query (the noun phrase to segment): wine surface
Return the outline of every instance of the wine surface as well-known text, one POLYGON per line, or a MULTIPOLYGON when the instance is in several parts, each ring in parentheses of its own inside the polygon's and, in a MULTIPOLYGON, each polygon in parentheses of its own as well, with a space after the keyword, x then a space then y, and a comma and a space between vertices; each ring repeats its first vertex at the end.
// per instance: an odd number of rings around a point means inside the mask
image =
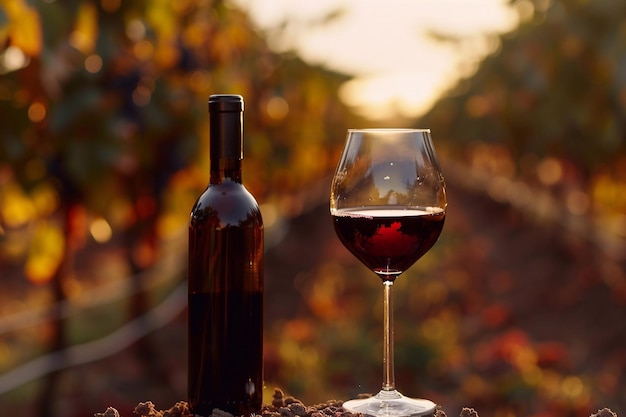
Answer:
POLYGON ((395 209, 387 207, 373 207, 335 210, 332 214, 333 222, 336 233, 345 247, 365 265, 380 276, 383 280, 392 281, 425 254, 436 242, 442 230, 445 219, 445 211, 437 208, 419 209, 395 209))

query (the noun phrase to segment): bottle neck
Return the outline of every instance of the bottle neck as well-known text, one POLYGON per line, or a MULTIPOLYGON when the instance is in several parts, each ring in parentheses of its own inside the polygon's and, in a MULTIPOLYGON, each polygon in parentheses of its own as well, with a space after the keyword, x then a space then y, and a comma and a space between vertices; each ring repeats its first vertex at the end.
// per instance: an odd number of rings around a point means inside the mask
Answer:
POLYGON ((241 183, 242 179, 241 171, 243 155, 243 115, 240 107, 234 106, 234 109, 218 109, 210 110, 209 121, 210 119, 210 182, 217 185, 225 180, 241 183))
POLYGON ((213 159, 210 160, 210 184, 219 184, 225 181, 232 181, 238 183, 242 183, 242 161, 238 158, 221 158, 213 159))

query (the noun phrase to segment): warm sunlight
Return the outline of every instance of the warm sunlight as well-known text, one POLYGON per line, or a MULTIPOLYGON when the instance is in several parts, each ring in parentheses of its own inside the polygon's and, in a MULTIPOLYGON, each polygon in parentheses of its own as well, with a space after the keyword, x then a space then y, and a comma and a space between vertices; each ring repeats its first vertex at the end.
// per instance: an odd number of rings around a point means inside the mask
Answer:
POLYGON ((341 91, 342 99, 364 116, 374 119, 384 119, 392 116, 417 117, 427 111, 439 95, 452 86, 455 80, 472 72, 476 62, 499 46, 488 40, 487 35, 509 31, 518 23, 517 15, 504 0, 462 0, 418 1, 396 0, 384 2, 356 0, 326 0, 302 4, 285 0, 233 0, 248 10, 252 18, 261 29, 272 34, 269 39, 277 50, 296 50, 304 59, 313 64, 320 64, 334 70, 356 76, 341 91), (452 42, 437 41, 434 35, 456 39, 452 42), (322 24, 323 18, 337 11, 334 18, 322 24), (280 24, 284 24, 283 31, 275 31, 280 24))

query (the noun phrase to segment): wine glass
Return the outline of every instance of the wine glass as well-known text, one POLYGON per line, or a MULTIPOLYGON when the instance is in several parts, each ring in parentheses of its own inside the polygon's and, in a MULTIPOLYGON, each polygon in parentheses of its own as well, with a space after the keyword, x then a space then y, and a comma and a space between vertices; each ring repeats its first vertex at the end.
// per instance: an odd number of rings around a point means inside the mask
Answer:
POLYGON ((384 327, 383 382, 379 393, 371 398, 349 400, 342 405, 347 411, 380 417, 425 416, 434 415, 436 406, 431 400, 408 398, 396 390, 394 375, 392 290, 394 281, 433 246, 442 231, 446 212, 446 198, 444 178, 439 166, 428 129, 349 129, 343 151, 332 182, 330 197, 330 210, 335 230, 340 240, 349 251, 382 280, 384 291, 384 327))

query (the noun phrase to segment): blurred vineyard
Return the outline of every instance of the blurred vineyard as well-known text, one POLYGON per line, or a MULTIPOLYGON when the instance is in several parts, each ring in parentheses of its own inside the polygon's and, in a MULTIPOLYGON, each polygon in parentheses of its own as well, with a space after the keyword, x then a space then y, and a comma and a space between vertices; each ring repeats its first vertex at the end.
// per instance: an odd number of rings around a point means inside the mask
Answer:
MULTIPOLYGON (((0 305, 0 415, 71 417, 90 414, 112 405, 129 416, 137 402, 150 399, 163 408, 186 396, 185 274, 187 221, 191 205, 208 181, 207 99, 212 92, 242 93, 246 100, 244 181, 261 203, 266 227, 266 380, 269 395, 275 385, 311 404, 377 390, 380 384, 381 328, 381 285, 338 244, 326 213, 329 181, 343 143, 345 128, 368 126, 338 99, 338 89, 350 77, 304 63, 295 53, 274 53, 243 12, 220 0, 150 1, 8 1, 0 2, 0 305)), ((513 0, 523 22, 513 33, 485 38, 493 52, 420 119, 403 123, 432 129, 449 186, 449 211, 445 231, 435 248, 396 283, 396 382, 405 394, 431 398, 453 414, 461 406, 474 406, 481 414, 499 416, 586 416, 604 405, 625 414, 626 297, 626 2, 513 0)), ((436 32, 437 39, 463 47, 464 41, 436 32)))

